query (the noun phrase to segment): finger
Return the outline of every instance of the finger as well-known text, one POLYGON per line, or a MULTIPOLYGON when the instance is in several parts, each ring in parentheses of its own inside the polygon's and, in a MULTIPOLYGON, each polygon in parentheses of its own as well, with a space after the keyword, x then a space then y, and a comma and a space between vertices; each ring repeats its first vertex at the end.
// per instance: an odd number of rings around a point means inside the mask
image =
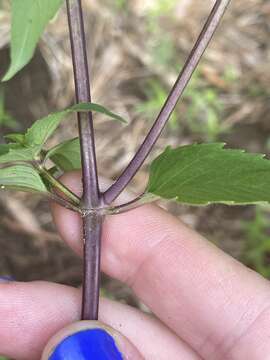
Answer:
MULTIPOLYGON (((39 360, 46 344, 54 334, 69 324, 79 320, 81 309, 81 290, 62 285, 42 282, 22 283, 0 284, 0 354, 19 360, 39 360)), ((172 332, 157 320, 140 312, 128 306, 104 299, 101 299, 99 319, 104 323, 122 334, 140 351, 144 359, 148 360, 157 359, 161 360, 174 359, 199 360, 198 356, 172 332)))
POLYGON ((117 360, 127 359, 142 360, 143 359, 139 352, 131 342, 118 332, 111 328, 99 322, 91 321, 82 321, 80 322, 74 323, 65 328, 60 330, 48 343, 43 353, 41 360, 66 360, 67 358, 74 359, 101 359, 108 360, 112 359, 117 360))
MULTIPOLYGON (((225 254, 193 231, 189 229, 169 214, 154 206, 146 206, 127 213, 108 218, 103 227, 103 242, 102 265, 104 271, 110 275, 130 285, 141 300, 159 317, 189 344, 203 355, 210 359, 210 354, 214 358, 218 352, 228 353, 241 336, 255 326, 259 326, 255 319, 260 317, 260 313, 269 306, 270 292, 269 282, 225 254)), ((80 229, 81 225, 79 217, 68 211, 54 205, 54 217, 60 233, 65 240, 77 251, 81 251, 80 229)), ((80 174, 65 177, 64 181, 76 191, 80 191, 80 174)), ((263 333, 263 338, 269 343, 268 339, 269 333, 263 333)), ((253 343, 246 344, 250 350, 254 347, 255 338, 253 343)), ((264 313, 264 317, 269 315, 269 311, 264 313)))

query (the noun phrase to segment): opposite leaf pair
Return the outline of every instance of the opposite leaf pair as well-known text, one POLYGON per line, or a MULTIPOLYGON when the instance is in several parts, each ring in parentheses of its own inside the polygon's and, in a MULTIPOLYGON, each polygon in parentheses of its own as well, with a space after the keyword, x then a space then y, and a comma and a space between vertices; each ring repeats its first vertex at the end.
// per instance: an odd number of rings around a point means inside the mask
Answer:
MULTIPOLYGON (((152 200, 159 198, 172 199, 182 203, 193 205, 205 205, 213 203, 234 204, 252 204, 270 202, 270 192, 268 184, 270 183, 270 161, 265 159, 262 155, 248 154, 240 150, 224 149, 224 144, 215 143, 213 144, 196 144, 180 147, 176 149, 167 148, 159 157, 154 160, 150 168, 150 176, 146 192, 140 198, 140 204, 146 199, 152 200)), ((35 122, 33 126, 24 134, 10 134, 5 137, 11 142, 0 146, 0 163, 15 163, 17 164, 0 169, 0 184, 2 188, 48 193, 52 192, 56 186, 74 203, 79 206, 79 199, 53 177, 53 170, 69 171, 81 168, 79 139, 77 138, 63 142, 48 150, 44 149, 47 140, 70 112, 95 111, 102 113, 116 120, 126 122, 122 118, 99 105, 92 103, 82 103, 50 115, 35 122), (48 171, 45 167, 45 163, 48 158, 56 165, 48 171)))
MULTIPOLYGON (((212 203, 239 204, 252 204, 260 202, 269 202, 270 196, 268 185, 270 178, 270 161, 265 159, 260 155, 247 154, 236 150, 225 150, 223 144, 196 144, 173 149, 169 148, 154 161, 150 169, 150 178, 144 198, 152 198, 149 194, 168 199, 174 199, 180 202, 195 205, 200 205, 212 203)), ((20 189, 26 191, 51 192, 55 184, 52 174, 55 169, 68 171, 81 168, 79 139, 75 138, 62 143, 49 150, 43 148, 47 140, 70 111, 96 111, 101 112, 115 119, 123 121, 123 119, 97 104, 88 104, 84 103, 51 115, 38 121, 24 134, 12 134, 6 137, 10 144, 0 145, 0 163, 21 163, 0 169, 0 185, 12 189, 20 189), (57 166, 46 171, 45 163, 49 159, 57 166)), ((7 81, 29 62, 32 57, 40 36, 48 23, 56 14, 64 0, 44 0, 40 1, 32 0, 12 0, 11 56, 11 64, 3 80, 7 81), (26 15, 25 9, 29 10, 26 15)), ((228 2, 217 4, 216 11, 220 8, 222 13, 228 2)))

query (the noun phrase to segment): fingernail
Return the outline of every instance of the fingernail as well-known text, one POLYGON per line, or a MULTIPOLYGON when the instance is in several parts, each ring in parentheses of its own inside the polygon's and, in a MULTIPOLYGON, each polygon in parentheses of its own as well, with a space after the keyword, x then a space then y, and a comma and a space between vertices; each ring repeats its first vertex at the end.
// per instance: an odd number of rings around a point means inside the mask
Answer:
POLYGON ((117 346, 112 336, 103 329, 88 329, 76 333, 64 339, 61 343, 57 345, 49 359, 50 360, 69 360, 67 359, 78 360, 88 359, 95 360, 123 360, 123 358, 117 347, 117 346))
POLYGON ((0 283, 4 283, 14 281, 16 280, 11 276, 7 275, 8 276, 0 276, 0 283))

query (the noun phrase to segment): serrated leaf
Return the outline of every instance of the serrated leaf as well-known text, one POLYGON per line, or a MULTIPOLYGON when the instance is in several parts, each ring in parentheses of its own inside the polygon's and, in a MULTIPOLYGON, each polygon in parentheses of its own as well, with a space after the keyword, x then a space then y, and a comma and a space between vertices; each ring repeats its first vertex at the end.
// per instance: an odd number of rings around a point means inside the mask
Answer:
POLYGON ((30 166, 24 165, 17 165, 13 166, 0 169, 0 187, 2 190, 6 189, 27 191, 28 192, 37 192, 46 193, 47 189, 42 180, 39 174, 35 169, 30 166))
POLYGON ((62 143, 58 145, 52 149, 47 153, 46 158, 50 158, 59 168, 65 172, 68 171, 76 170, 81 168, 81 158, 79 138, 75 138, 70 140, 69 140, 62 143))
MULTIPOLYGON (((75 112, 81 112, 98 111, 111 117, 118 120, 123 119, 105 108, 99 105, 92 103, 80 103, 62 111, 51 114, 48 116, 38 120, 31 126, 25 134, 15 133, 6 135, 5 138, 13 143, 3 145, 0 151, 0 163, 5 163, 15 161, 31 161, 36 160, 44 145, 48 139, 57 128, 62 120, 64 120, 68 113, 75 112)), ((54 149, 54 161, 62 170, 66 171, 80 168, 80 149, 78 139, 70 142, 64 143, 54 149)), ((47 157, 53 156, 52 149, 47 157)))
POLYGON ((6 81, 10 79, 30 61, 33 55, 39 39, 47 24, 55 15, 62 4, 64 0, 12 0, 12 13, 11 36, 11 63, 9 68, 2 81, 6 81))
POLYGON ((116 120, 125 121, 121 117, 111 112, 104 107, 100 105, 93 103, 81 103, 73 106, 65 110, 51 114, 48 116, 43 118, 36 121, 33 125, 27 132, 25 136, 25 142, 28 146, 32 146, 39 145, 41 149, 47 140, 57 128, 62 120, 70 113, 75 112, 85 112, 94 111, 105 114, 116 120))
POLYGON ((25 142, 26 146, 37 146, 37 145, 41 148, 47 140, 51 134, 55 131, 66 114, 66 111, 62 111, 60 112, 54 113, 36 121, 28 130, 25 135, 25 142))
POLYGON ((182 203, 193 205, 205 205, 213 203, 220 203, 234 205, 252 204, 270 202, 270 160, 264 159, 263 155, 249 154, 239 150, 224 149, 224 144, 215 144, 197 144, 181 147, 176 149, 168 148, 156 159, 152 163, 150 169, 150 177, 147 189, 147 192, 166 199, 175 199, 182 203))
POLYGON ((34 147, 24 147, 18 144, 8 144, 7 147, 9 148, 7 153, 4 153, 4 154, 0 156, 0 164, 11 162, 20 161, 31 161, 35 160, 36 153, 38 152, 39 148, 38 146, 34 147))

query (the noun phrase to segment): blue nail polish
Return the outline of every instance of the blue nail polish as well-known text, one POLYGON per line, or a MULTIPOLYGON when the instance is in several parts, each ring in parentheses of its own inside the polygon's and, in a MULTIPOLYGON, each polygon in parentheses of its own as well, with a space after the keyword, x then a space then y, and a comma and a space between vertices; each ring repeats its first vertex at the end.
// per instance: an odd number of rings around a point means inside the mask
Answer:
POLYGON ((0 283, 4 283, 14 281, 16 280, 11 276, 8 276, 8 275, 6 276, 0 276, 0 283))
POLYGON ((82 360, 86 359, 97 360, 123 360, 123 358, 117 347, 115 342, 112 336, 105 331, 101 329, 87 329, 74 334, 64 339, 61 343, 57 345, 49 359, 50 360, 82 360))

